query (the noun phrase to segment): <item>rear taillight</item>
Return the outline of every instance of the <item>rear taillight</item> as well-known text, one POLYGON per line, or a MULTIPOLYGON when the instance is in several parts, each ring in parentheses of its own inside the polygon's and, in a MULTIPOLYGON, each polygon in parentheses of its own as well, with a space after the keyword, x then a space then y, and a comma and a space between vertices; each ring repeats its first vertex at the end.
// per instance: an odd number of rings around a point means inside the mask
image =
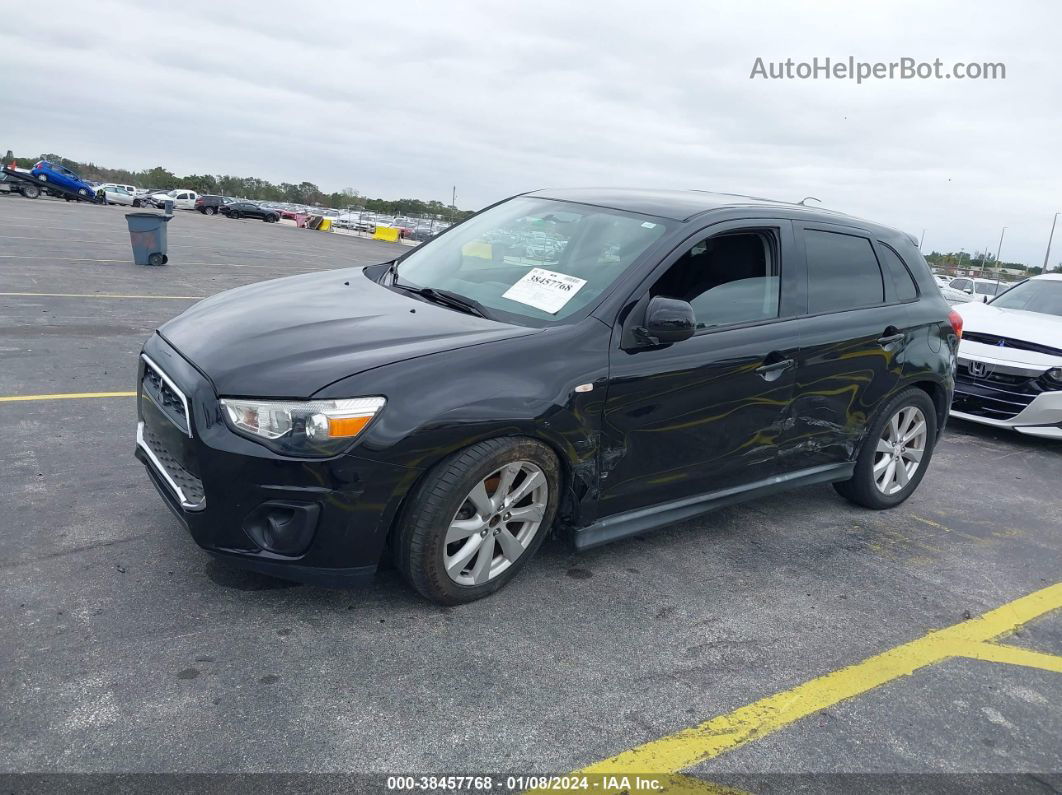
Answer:
POLYGON ((949 321, 954 331, 957 338, 961 340, 963 328, 963 319, 960 313, 959 313, 954 309, 949 310, 949 321))

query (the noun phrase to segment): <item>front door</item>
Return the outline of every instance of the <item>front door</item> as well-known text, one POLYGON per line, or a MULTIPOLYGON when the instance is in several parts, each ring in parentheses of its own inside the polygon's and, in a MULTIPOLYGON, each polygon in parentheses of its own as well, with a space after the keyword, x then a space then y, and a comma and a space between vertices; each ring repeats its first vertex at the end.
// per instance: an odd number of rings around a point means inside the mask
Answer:
POLYGON ((655 294, 691 302, 699 329, 692 338, 672 344, 654 346, 632 342, 629 325, 639 321, 637 308, 614 330, 603 429, 602 476, 599 509, 601 517, 752 483, 773 475, 795 381, 797 338, 787 295, 799 272, 787 267, 793 242, 791 222, 780 220, 717 223, 690 238, 669 257, 640 289, 639 307, 655 294))

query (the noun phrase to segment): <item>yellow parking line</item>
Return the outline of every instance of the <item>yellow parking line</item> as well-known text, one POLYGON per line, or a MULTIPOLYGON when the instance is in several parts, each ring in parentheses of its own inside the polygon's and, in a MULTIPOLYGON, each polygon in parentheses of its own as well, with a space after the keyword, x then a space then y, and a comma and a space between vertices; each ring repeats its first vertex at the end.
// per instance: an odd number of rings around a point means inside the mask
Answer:
POLYGON ((6 296, 21 297, 54 297, 87 298, 132 299, 163 299, 186 300, 201 300, 207 296, 185 296, 163 295, 99 294, 36 293, 32 292, 0 292, 0 297, 6 296))
POLYGON ((1037 668, 1062 674, 1062 656, 1011 645, 988 642, 981 643, 971 643, 968 647, 963 649, 961 655, 955 655, 978 660, 1037 668))
POLYGON ((125 391, 121 392, 70 393, 43 394, 35 395, 9 396, 0 396, 0 402, 44 401, 49 400, 77 399, 98 398, 125 397, 136 396, 136 391, 125 391))
POLYGON ((1011 646, 989 643, 993 639, 1013 631, 1029 621, 1062 607, 1062 583, 1057 583, 988 612, 977 618, 936 631, 850 666, 827 674, 785 691, 780 692, 695 726, 633 748, 578 771, 576 775, 615 775, 634 772, 653 775, 674 774, 770 734, 796 721, 921 669, 951 658, 964 657, 1058 670, 1061 658, 1011 646))

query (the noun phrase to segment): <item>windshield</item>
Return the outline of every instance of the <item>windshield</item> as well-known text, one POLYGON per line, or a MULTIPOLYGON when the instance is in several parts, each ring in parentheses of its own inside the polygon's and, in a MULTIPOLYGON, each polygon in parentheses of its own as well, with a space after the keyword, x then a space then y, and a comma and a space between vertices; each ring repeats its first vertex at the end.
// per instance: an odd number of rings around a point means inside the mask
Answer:
POLYGON ((636 258, 665 233, 666 225, 659 220, 602 208, 535 198, 518 198, 503 203, 475 217, 417 249, 400 263, 397 276, 400 284, 447 290, 463 295, 492 310, 540 325, 572 315, 605 292, 636 258))
POLYGON ((991 302, 992 306, 1000 308, 1015 309, 1062 316, 1062 281, 1044 279, 1038 280, 1034 279, 1020 283, 991 302))

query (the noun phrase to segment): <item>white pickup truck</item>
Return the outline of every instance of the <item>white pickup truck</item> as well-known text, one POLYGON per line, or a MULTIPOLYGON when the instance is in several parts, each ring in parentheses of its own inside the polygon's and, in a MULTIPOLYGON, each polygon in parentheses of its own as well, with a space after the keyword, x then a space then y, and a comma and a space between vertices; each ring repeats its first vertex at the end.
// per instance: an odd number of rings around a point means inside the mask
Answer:
POLYGON ((164 202, 168 200, 173 200, 175 209, 186 209, 191 210, 195 209, 195 202, 198 197, 197 192, 183 189, 176 189, 165 192, 151 194, 148 198, 150 202, 160 208, 164 207, 164 202))

